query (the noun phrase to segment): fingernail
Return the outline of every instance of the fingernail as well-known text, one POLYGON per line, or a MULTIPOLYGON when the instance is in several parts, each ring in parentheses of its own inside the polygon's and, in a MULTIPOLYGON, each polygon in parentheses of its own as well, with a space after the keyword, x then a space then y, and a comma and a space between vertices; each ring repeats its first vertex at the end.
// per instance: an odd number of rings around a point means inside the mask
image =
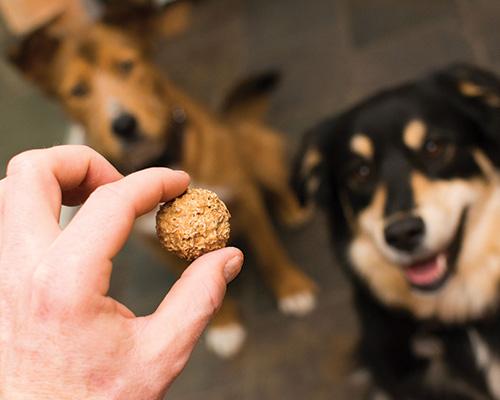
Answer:
POLYGON ((182 170, 173 170, 173 172, 175 172, 177 174, 187 177, 189 177, 188 173, 182 170))
POLYGON ((227 283, 231 282, 238 274, 240 272, 243 260, 242 256, 238 255, 231 258, 227 261, 224 267, 223 271, 226 282, 227 283))

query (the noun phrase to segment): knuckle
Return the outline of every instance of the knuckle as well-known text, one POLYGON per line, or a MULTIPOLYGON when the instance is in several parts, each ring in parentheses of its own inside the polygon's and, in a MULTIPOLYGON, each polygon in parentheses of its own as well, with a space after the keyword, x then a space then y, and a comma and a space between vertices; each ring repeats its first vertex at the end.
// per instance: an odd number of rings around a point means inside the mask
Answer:
POLYGON ((7 176, 11 176, 16 174, 21 173, 27 170, 32 170, 37 168, 40 164, 40 150, 29 150, 13 156, 8 163, 6 173, 7 176))
POLYGON ((124 191, 120 189, 120 185, 116 182, 112 182, 98 187, 91 195, 92 200, 99 204, 112 204, 118 210, 122 213, 135 217, 135 209, 134 204, 124 192, 124 191))
POLYGON ((106 184, 96 188, 91 195, 90 198, 98 203, 107 204, 120 204, 124 201, 120 193, 116 188, 116 187, 111 184, 106 184))
POLYGON ((102 155, 95 150, 89 146, 84 144, 76 144, 72 145, 67 145, 63 146, 63 150, 65 148, 72 150, 81 155, 87 156, 89 159, 97 157, 100 158, 104 158, 102 155))
POLYGON ((72 147, 81 152, 86 152, 93 155, 98 154, 99 154, 98 152, 88 145, 82 144, 76 144, 72 145, 67 145, 71 147, 72 147))
POLYGON ((78 302, 76 296, 68 296, 65 291, 57 288, 48 280, 41 276, 37 276, 35 275, 32 280, 30 302, 30 309, 33 316, 38 319, 43 320, 65 319, 76 312, 74 311, 78 306, 78 302))
POLYGON ((30 308, 32 314, 35 318, 43 320, 52 319, 54 316, 59 314, 61 310, 59 303, 45 285, 37 281, 33 282, 31 295, 30 308))

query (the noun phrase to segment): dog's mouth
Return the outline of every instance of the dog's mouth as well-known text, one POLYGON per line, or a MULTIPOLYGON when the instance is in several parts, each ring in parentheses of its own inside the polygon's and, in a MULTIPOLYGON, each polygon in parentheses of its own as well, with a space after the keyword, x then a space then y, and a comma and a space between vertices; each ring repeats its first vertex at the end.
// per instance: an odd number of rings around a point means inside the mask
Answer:
POLYGON ((450 258, 448 252, 441 252, 429 258, 415 263, 408 266, 404 267, 403 271, 405 276, 408 281, 414 288, 427 291, 438 289, 446 281, 452 266, 450 263, 450 258))
POLYGON ((165 147, 164 140, 150 140, 143 137, 133 142, 126 142, 122 143, 122 154, 119 167, 120 171, 127 174, 149 166, 151 160, 155 160, 162 156, 165 147))
POLYGON ((121 144, 125 154, 126 163, 122 163, 119 167, 121 172, 130 173, 142 169, 152 167, 176 167, 180 163, 182 154, 183 138, 186 125, 186 116, 183 109, 177 108, 173 110, 172 120, 166 128, 165 134, 158 140, 149 140, 145 139, 146 135, 139 135, 140 139, 133 142, 125 142, 121 144))
POLYGON ((453 238, 448 246, 443 250, 439 251, 428 257, 411 263, 402 267, 405 277, 412 287, 417 290, 427 292, 432 292, 438 290, 445 284, 456 269, 456 263, 459 255, 462 242, 463 234, 467 211, 465 208, 461 215, 458 227, 453 238))

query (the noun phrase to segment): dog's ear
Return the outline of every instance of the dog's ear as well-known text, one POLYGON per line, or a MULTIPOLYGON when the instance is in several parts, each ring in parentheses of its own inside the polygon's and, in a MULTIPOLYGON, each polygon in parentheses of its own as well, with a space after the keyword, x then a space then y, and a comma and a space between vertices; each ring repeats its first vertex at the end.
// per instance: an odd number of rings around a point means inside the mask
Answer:
POLYGON ((291 178, 291 185, 297 196, 301 205, 305 206, 314 203, 321 202, 325 184, 325 162, 322 150, 321 138, 325 136, 331 128, 332 122, 329 120, 318 125, 307 132, 304 136, 298 152, 293 164, 291 178))
POLYGON ((104 23, 117 26, 128 31, 130 34, 143 40, 148 44, 156 38, 171 38, 183 33, 189 29, 192 19, 193 0, 178 0, 161 7, 154 4, 150 1, 139 1, 141 2, 118 0, 104 0, 104 14, 102 19, 104 23))
POLYGON ((230 91, 223 103, 221 109, 222 114, 229 118, 239 119, 262 120, 269 107, 269 101, 271 93, 276 89, 280 80, 280 75, 278 71, 268 71, 249 77, 238 84, 234 89, 230 91))
POLYGON ((56 54, 59 48, 61 39, 48 34, 45 30, 41 29, 29 35, 20 42, 10 47, 7 55, 10 62, 21 71, 22 74, 32 81, 48 94, 52 93, 53 89, 52 68, 56 54))
POLYGON ((193 7, 193 0, 178 0, 164 7, 157 17, 153 21, 156 32, 164 38, 171 38, 184 33, 188 30, 192 23, 193 7))
POLYGON ((472 120, 480 130, 481 135, 477 135, 477 139, 481 141, 480 145, 498 168, 500 164, 500 79, 494 74, 478 67, 466 64, 457 64, 435 74, 434 80, 438 85, 440 89, 445 91, 451 103, 472 120))

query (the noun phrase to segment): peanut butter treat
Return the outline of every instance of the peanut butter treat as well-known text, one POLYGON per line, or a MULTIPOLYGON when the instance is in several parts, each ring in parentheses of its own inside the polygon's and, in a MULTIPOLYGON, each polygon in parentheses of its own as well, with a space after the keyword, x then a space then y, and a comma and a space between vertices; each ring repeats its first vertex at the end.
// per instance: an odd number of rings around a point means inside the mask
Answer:
POLYGON ((230 214, 224 203, 211 191, 203 189, 194 189, 190 188, 181 196, 161 206, 156 216, 156 229, 158 237, 165 248, 179 257, 188 261, 192 261, 207 252, 225 247, 230 235, 230 214))

